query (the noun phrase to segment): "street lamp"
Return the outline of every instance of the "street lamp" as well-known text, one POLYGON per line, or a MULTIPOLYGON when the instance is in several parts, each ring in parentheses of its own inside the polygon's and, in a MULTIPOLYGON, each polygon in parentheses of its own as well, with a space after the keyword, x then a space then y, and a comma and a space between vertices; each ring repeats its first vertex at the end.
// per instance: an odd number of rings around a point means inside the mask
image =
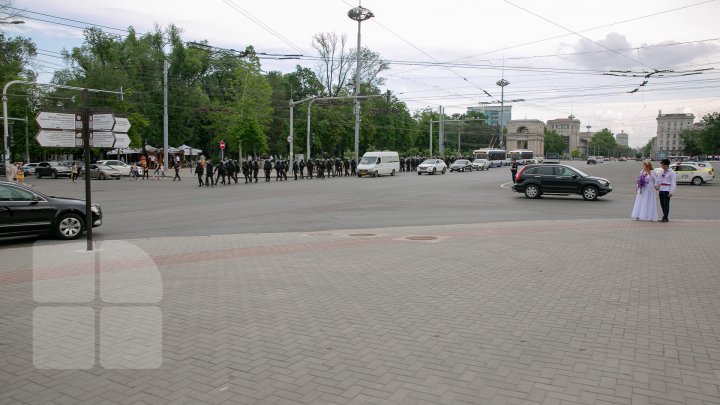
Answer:
POLYGON ((349 18, 358 22, 358 29, 356 55, 356 67, 354 88, 355 102, 355 132, 354 136, 355 158, 355 162, 359 163, 359 142, 360 120, 360 104, 358 96, 359 96, 360 84, 360 66, 361 44, 361 23, 375 16, 373 14, 369 9, 363 8, 360 3, 359 6, 349 10, 347 14, 349 18))
POLYGON ((504 126, 503 116, 504 110, 504 87, 511 83, 503 78, 495 83, 501 87, 501 100, 500 123, 500 133, 499 140, 500 148, 503 149, 504 126))

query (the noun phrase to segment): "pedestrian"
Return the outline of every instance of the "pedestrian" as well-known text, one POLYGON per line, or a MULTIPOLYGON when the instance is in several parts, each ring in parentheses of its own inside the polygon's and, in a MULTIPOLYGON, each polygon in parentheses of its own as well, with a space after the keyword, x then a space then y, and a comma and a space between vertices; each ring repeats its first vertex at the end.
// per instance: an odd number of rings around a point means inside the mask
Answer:
POLYGON ((242 164, 242 172, 245 180, 245 184, 246 184, 250 181, 251 181, 250 167, 250 163, 247 159, 243 159, 242 164))
POLYGON ((516 182, 516 178, 518 167, 517 160, 514 158, 511 159, 510 169, 512 178, 512 182, 514 183, 516 182))
POLYGON ((253 162, 253 168, 252 166, 254 182, 256 183, 258 182, 259 166, 259 158, 256 158, 253 162))
POLYGON ((226 173, 225 165, 223 161, 220 161, 217 166, 216 170, 217 174, 215 181, 215 185, 220 184, 218 180, 218 179, 222 179, 222 184, 225 185, 225 181, 226 173))
POLYGON ((214 172, 213 169, 212 160, 208 158, 205 162, 205 186, 214 186, 215 184, 213 177, 214 172))
POLYGON ((659 192, 659 200, 663 215, 660 222, 669 222, 670 199, 673 195, 676 188, 676 173, 669 167, 670 162, 667 158, 660 161, 662 170, 659 174, 658 181, 656 188, 659 192))
POLYGON ((179 174, 180 170, 180 166, 179 159, 176 155, 175 163, 174 161, 174 167, 175 175, 173 181, 181 181, 181 178, 179 174))
POLYGON ((76 162, 73 162, 71 168, 71 174, 70 174, 72 182, 75 183, 77 179, 78 175, 78 166, 76 162))
POLYGON ((657 181, 657 177, 653 169, 652 163, 648 160, 643 162, 642 169, 637 178, 636 183, 637 192, 635 202, 632 210, 631 217, 636 220, 651 221, 657 221, 657 209, 655 189, 657 181))
POLYGON ((308 177, 309 179, 313 179, 313 175, 314 165, 313 161, 310 159, 308 159, 307 164, 308 177))
POLYGON ((270 159, 269 158, 264 160, 263 170, 264 170, 265 177, 265 181, 268 182, 270 181, 272 166, 270 159))
POLYGON ((15 176, 17 183, 24 183, 24 172, 22 162, 18 162, 16 165, 16 172, 15 176))
POLYGON ((350 160, 351 166, 351 174, 352 176, 356 176, 357 175, 356 170, 357 166, 357 162, 355 158, 354 158, 350 160))
POLYGON ((304 159, 301 159, 298 165, 299 167, 299 169, 300 179, 304 179, 304 174, 305 164, 304 159))
POLYGON ((298 180, 298 177, 299 165, 297 161, 298 160, 293 160, 292 169, 294 176, 294 180, 298 180))
POLYGON ((163 178, 165 177, 164 168, 163 164, 162 163, 157 165, 155 167, 152 179, 155 180, 156 180, 156 176, 158 181, 159 180, 161 176, 161 172, 163 178))
POLYGON ((199 187, 203 186, 203 180, 202 180, 204 168, 202 162, 198 159, 195 170, 195 174, 197 175, 199 184, 199 187))

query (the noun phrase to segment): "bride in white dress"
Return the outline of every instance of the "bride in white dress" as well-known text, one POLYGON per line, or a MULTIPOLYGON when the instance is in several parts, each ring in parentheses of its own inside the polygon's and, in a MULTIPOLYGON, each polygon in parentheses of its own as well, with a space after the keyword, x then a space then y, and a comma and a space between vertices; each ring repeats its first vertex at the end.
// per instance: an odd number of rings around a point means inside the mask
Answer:
POLYGON ((657 221, 657 208, 655 188, 657 181, 657 177, 653 169, 652 163, 647 159, 643 164, 643 168, 636 181, 637 193, 636 198, 632 212, 631 217, 636 220, 657 221))

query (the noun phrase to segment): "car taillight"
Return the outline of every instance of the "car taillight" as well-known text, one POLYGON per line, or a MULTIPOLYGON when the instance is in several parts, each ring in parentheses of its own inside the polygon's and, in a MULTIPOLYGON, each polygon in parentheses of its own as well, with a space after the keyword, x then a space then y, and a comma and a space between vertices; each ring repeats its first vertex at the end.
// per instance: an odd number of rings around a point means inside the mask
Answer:
POLYGON ((522 166, 518 172, 517 172, 515 181, 518 182, 520 181, 520 176, 524 170, 525 168, 525 166, 522 166))

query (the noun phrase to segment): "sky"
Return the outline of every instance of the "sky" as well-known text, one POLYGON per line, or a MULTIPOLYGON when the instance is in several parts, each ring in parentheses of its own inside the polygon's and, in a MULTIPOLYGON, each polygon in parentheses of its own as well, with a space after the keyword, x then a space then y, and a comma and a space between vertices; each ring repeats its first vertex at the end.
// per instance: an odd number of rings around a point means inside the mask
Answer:
MULTIPOLYGON (((548 120, 573 116, 581 121, 581 130, 599 131, 605 127, 614 133, 628 132, 630 147, 642 147, 656 134, 658 113, 693 113, 697 122, 707 113, 720 112, 720 27, 716 20, 720 12, 720 0, 591 1, 581 0, 449 0, 445 2, 418 0, 363 0, 361 4, 375 15, 361 24, 361 44, 390 62, 390 70, 383 73, 386 88, 413 110, 444 107, 446 114, 462 113, 482 102, 500 105, 501 100, 512 105, 512 118, 548 120), (509 82, 502 96, 497 81, 503 78, 509 82)), ((184 41, 207 41, 211 46, 241 50, 251 44, 258 53, 317 55, 311 44, 314 35, 326 31, 347 36, 348 48, 357 46, 358 23, 348 18, 347 12, 358 5, 358 0, 266 1, 221 0, 191 1, 187 0, 11 0, 12 6, 25 10, 23 25, 1 26, 8 35, 19 35, 32 39, 40 50, 35 64, 42 82, 50 81, 53 70, 63 67, 57 52, 82 45, 82 28, 89 23, 106 27, 106 32, 119 33, 131 26, 140 34, 173 24, 181 29, 184 41)), ((316 60, 261 60, 263 71, 293 72, 296 65, 316 69, 316 60)))

